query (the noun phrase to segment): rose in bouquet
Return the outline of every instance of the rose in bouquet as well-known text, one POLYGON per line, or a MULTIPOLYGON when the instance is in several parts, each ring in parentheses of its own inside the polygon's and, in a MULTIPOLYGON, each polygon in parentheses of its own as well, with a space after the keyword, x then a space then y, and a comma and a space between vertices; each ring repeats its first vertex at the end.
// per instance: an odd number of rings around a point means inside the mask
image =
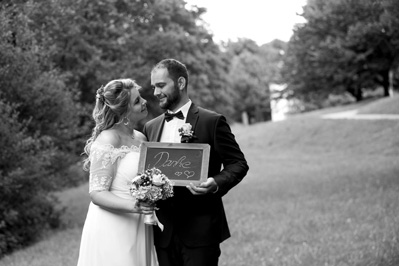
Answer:
MULTIPOLYGON (((173 186, 172 182, 168 179, 166 175, 162 174, 161 170, 156 168, 152 168, 144 171, 144 173, 137 176, 133 179, 130 188, 130 192, 133 197, 140 203, 144 203, 150 205, 155 206, 158 200, 164 200, 168 198, 173 196, 173 186)), ((147 224, 155 224, 159 226, 163 231, 163 226, 158 220, 154 212, 151 214, 145 216, 144 221, 147 224)))

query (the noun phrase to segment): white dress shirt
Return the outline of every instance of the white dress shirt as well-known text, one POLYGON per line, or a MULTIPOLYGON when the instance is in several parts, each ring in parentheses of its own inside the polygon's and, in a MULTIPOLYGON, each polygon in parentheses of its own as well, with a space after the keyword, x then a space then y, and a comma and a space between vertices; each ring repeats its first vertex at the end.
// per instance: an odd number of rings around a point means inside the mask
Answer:
MULTIPOLYGON (((184 115, 184 119, 179 119, 175 117, 171 120, 169 122, 165 120, 160 141, 161 142, 181 143, 181 137, 178 131, 179 128, 182 127, 185 122, 186 121, 188 112, 191 106, 192 102, 190 99, 186 104, 176 111, 175 113, 182 111, 183 115, 184 115)), ((168 109, 168 112, 173 113, 169 111, 168 109)))

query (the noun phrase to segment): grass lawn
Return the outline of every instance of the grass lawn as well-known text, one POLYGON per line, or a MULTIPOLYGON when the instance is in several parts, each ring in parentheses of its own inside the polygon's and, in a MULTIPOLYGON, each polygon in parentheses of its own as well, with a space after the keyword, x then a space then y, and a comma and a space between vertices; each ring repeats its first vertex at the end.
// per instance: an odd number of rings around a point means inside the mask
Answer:
MULTIPOLYGON (((285 121, 263 123, 247 126, 234 125, 233 130, 250 166, 250 171, 244 180, 224 197, 224 201, 232 236, 222 244, 221 265, 231 266, 264 265, 288 266, 371 265, 382 266, 399 265, 399 120, 322 120, 319 115, 328 112, 337 112, 354 108, 364 113, 398 113, 399 97, 370 102, 366 105, 356 105, 319 111, 301 115, 296 115, 285 121)), ((60 193, 60 198, 67 208, 63 217, 65 228, 50 234, 33 246, 14 253, 0 260, 0 265, 31 266, 76 265, 81 231, 88 205, 87 184, 60 193)))

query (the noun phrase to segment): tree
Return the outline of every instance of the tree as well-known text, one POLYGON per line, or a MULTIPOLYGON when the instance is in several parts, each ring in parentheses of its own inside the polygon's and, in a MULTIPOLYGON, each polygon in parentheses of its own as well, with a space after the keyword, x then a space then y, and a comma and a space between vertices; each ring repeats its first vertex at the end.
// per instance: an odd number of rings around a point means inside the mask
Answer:
POLYGON ((76 153, 77 144, 74 138, 78 123, 74 112, 78 106, 73 102, 74 92, 65 87, 64 78, 58 71, 51 69, 46 52, 35 40, 34 33, 30 29, 28 15, 35 6, 31 1, 27 4, 22 2, 3 5, 0 9, 0 70, 0 143, 2 147, 0 151, 0 256, 32 242, 44 229, 57 224, 59 215, 55 208, 55 200, 48 194, 66 184, 63 180, 69 177, 62 171, 67 167, 78 160, 76 153))
POLYGON ((388 96, 389 80, 389 72, 397 68, 397 58, 399 54, 395 41, 398 31, 393 29, 393 18, 397 9, 392 0, 365 0, 361 1, 347 0, 328 1, 324 0, 310 0, 304 8, 303 16, 308 22, 297 26, 288 45, 287 54, 284 61, 284 78, 288 83, 288 90, 297 97, 320 104, 330 93, 342 93, 346 91, 350 92, 357 100, 361 100, 363 88, 376 88, 381 85, 388 96))
POLYGON ((239 119, 241 113, 247 113, 251 121, 262 121, 271 119, 270 96, 269 85, 272 83, 280 83, 279 70, 282 60, 284 46, 284 42, 277 40, 259 47, 254 41, 246 39, 242 39, 237 42, 229 42, 227 45, 227 53, 231 59, 231 65, 229 73, 229 82, 234 94, 237 103, 236 108, 235 119, 239 119))
POLYGON ((150 114, 149 119, 161 113, 150 87, 150 70, 161 59, 173 57, 185 63, 190 71, 190 96, 197 103, 221 112, 231 112, 231 102, 224 95, 228 93, 225 80, 228 62, 219 48, 212 40, 212 36, 201 24, 201 16, 206 10, 195 6, 190 10, 186 9, 185 2, 181 0, 146 1, 142 0, 136 1, 121 0, 115 1, 102 0, 93 2, 86 0, 77 1, 71 0, 38 1, 36 12, 31 18, 36 29, 44 35, 38 34, 39 41, 49 49, 53 64, 63 72, 68 74, 67 86, 77 88, 80 93, 80 101, 86 108, 88 113, 95 99, 94 95, 97 88, 112 79, 124 77, 134 78, 143 88, 143 96, 148 100, 150 114), (47 15, 42 17, 44 11, 47 15))

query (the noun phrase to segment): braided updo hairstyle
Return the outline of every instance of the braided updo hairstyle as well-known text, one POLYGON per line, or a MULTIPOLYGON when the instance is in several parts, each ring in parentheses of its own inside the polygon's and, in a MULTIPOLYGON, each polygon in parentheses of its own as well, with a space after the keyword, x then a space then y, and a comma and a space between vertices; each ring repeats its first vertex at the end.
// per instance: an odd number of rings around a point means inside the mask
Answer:
MULTIPOLYGON (((95 126, 93 129, 91 137, 87 141, 84 150, 88 157, 90 154, 90 149, 92 144, 101 132, 104 130, 112 128, 116 124, 121 123, 128 113, 131 94, 130 90, 136 86, 135 80, 129 79, 119 79, 117 80, 113 80, 98 89, 96 93, 96 103, 92 115, 95 122, 95 126)), ((89 171, 89 157, 84 162, 83 168, 89 171)))

